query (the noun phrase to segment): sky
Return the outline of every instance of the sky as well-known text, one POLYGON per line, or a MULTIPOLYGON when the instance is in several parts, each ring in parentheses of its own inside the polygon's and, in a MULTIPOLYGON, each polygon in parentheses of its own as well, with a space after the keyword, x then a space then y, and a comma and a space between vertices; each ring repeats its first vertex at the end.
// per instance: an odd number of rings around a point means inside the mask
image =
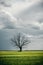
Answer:
POLYGON ((14 50, 18 48, 12 46, 14 45, 11 45, 11 40, 10 40, 13 36, 17 34, 17 32, 20 32, 26 34, 26 36, 30 37, 31 43, 26 46, 23 47, 24 50, 43 50, 43 0, 0 0, 0 50, 14 50))

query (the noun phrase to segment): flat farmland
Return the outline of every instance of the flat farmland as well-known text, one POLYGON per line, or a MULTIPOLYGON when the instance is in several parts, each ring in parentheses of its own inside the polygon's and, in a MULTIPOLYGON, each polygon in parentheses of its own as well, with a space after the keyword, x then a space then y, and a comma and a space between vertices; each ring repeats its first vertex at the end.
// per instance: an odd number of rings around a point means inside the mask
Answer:
POLYGON ((29 50, 31 51, 21 51, 23 52, 15 51, 0 51, 0 65, 43 65, 43 50, 39 51, 35 51, 37 50, 33 51, 29 50))

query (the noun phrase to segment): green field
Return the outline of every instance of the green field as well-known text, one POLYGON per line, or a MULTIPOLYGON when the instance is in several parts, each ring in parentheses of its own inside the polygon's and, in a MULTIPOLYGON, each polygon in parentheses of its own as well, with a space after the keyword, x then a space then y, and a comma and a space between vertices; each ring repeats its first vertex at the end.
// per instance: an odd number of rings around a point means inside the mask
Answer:
POLYGON ((43 65, 43 51, 21 51, 23 52, 15 51, 0 51, 0 65, 43 65))

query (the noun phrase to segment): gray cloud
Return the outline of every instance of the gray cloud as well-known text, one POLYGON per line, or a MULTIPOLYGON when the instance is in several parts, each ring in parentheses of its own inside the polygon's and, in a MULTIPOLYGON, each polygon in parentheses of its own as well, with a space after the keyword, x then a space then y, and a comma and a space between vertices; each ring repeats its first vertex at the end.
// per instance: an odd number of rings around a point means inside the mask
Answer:
POLYGON ((4 13, 5 12, 0 12, 0 24, 4 25, 3 29, 13 29, 17 27, 12 23, 10 16, 4 13))
POLYGON ((16 30, 11 29, 13 30, 10 29, 8 30, 9 29, 5 30, 7 29, 3 29, 1 30, 0 31, 0 50, 11 50, 13 48, 14 49, 12 45, 9 43, 11 43, 11 39, 14 35, 16 31, 16 30))
POLYGON ((34 4, 30 8, 29 7, 23 11, 17 16, 20 17, 23 21, 22 21, 24 26, 27 26, 28 28, 30 27, 30 28, 32 27, 35 30, 37 29, 37 30, 40 29, 40 23, 42 23, 43 24, 43 2, 38 2, 34 4), (29 25, 31 25, 29 26, 29 25), (29 25, 28 25, 29 24, 29 25), (31 27, 30 26, 31 26, 31 27))
POLYGON ((33 26, 32 29, 37 30, 41 29, 37 26, 33 26))
POLYGON ((29 31, 30 29, 33 30, 37 30, 35 31, 40 30, 40 27, 36 25, 32 24, 26 24, 28 25, 23 25, 23 26, 26 30, 26 27, 29 31))
MULTIPOLYGON (((17 49, 16 47, 13 47, 13 45, 11 45, 11 38, 14 37, 14 35, 16 35, 18 31, 19 33, 20 29, 8 29, 8 30, 3 29, 3 30, 0 30, 0 50, 13 50, 13 49, 17 49)), ((43 46, 43 39, 42 38, 39 39, 39 38, 36 38, 34 37, 31 39, 31 44, 29 44, 28 46, 24 47, 24 49, 30 49, 30 50, 35 50, 36 49, 36 50, 42 50, 43 48, 42 46, 43 46)), ((23 32, 23 29, 20 31, 23 32)), ((29 32, 28 35, 29 35, 29 32)), ((40 36, 41 37, 41 36, 40 36)))
MULTIPOLYGON (((11 10, 12 8, 10 8, 10 6, 12 6, 12 3, 14 6, 15 2, 27 2, 27 1, 29 2, 28 0, 25 0, 23 1, 23 0, 0 0, 0 5, 3 5, 2 8, 0 10, 2 11, 0 12, 0 27, 3 27, 0 29, 0 50, 7 50, 10 49, 11 50, 11 49, 15 49, 15 47, 13 48, 13 46, 10 44, 10 40, 14 36, 14 34, 17 34, 17 32, 22 32, 26 34, 32 36, 31 40, 32 39, 32 41, 30 45, 28 45, 27 49, 31 49, 32 50, 32 49, 43 50, 43 47, 42 46, 43 46, 43 29, 40 29, 41 26, 43 26, 43 2, 40 1, 40 2, 37 2, 33 4, 33 5, 25 9, 24 9, 24 11, 20 11, 18 14, 15 14, 15 15, 13 14, 14 15, 12 19, 12 16, 9 16, 8 11, 9 11, 9 13, 11 13, 12 14, 13 12, 11 12, 12 10, 11 10), (15 16, 17 17, 17 20, 16 21, 14 20, 15 16), (4 10, 6 12, 7 11, 7 14, 6 13, 2 12, 4 10), (6 10, 8 6, 9 7, 8 11, 6 10), (5 6, 3 7, 3 6, 5 6), (5 8, 4 8, 5 7, 5 8), (13 19, 13 20, 12 20, 13 19), (42 25, 41 25, 42 24, 42 25)), ((26 4, 27 4, 27 3, 26 4)), ((16 4, 17 5, 17 4, 16 4)), ((1 6, 0 6, 1 7, 1 6)))
POLYGON ((8 0, 0 0, 0 5, 3 5, 5 7, 11 7, 11 5, 8 0))
POLYGON ((9 43, 10 40, 9 39, 10 35, 6 32, 8 31, 2 30, 0 30, 0 50, 5 50, 6 49, 7 50, 11 48, 10 44, 9 43), (8 35, 9 35, 9 36, 8 37, 8 35))
POLYGON ((25 11, 24 9, 24 12, 21 12, 20 15, 21 18, 27 20, 27 19, 30 20, 37 20, 37 16, 39 19, 39 17, 43 17, 43 2, 38 2, 40 3, 33 4, 29 9, 28 7, 25 11))
POLYGON ((23 27, 20 31, 22 32, 23 31, 24 33, 32 35, 37 36, 43 35, 43 30, 39 30, 38 28, 38 30, 31 28, 32 29, 25 28, 23 29, 23 27))
POLYGON ((43 17, 38 20, 38 21, 40 24, 43 23, 43 17))
POLYGON ((5 7, 11 7, 13 3, 20 2, 25 2, 25 0, 0 0, 0 5, 3 5, 5 7))

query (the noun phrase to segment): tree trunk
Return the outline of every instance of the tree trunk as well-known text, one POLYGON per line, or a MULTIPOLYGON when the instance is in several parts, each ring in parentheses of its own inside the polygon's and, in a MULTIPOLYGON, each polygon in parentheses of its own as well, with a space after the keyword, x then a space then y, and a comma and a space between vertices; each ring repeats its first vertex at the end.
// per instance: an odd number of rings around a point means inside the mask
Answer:
POLYGON ((20 47, 20 53, 22 51, 22 47, 20 47))

